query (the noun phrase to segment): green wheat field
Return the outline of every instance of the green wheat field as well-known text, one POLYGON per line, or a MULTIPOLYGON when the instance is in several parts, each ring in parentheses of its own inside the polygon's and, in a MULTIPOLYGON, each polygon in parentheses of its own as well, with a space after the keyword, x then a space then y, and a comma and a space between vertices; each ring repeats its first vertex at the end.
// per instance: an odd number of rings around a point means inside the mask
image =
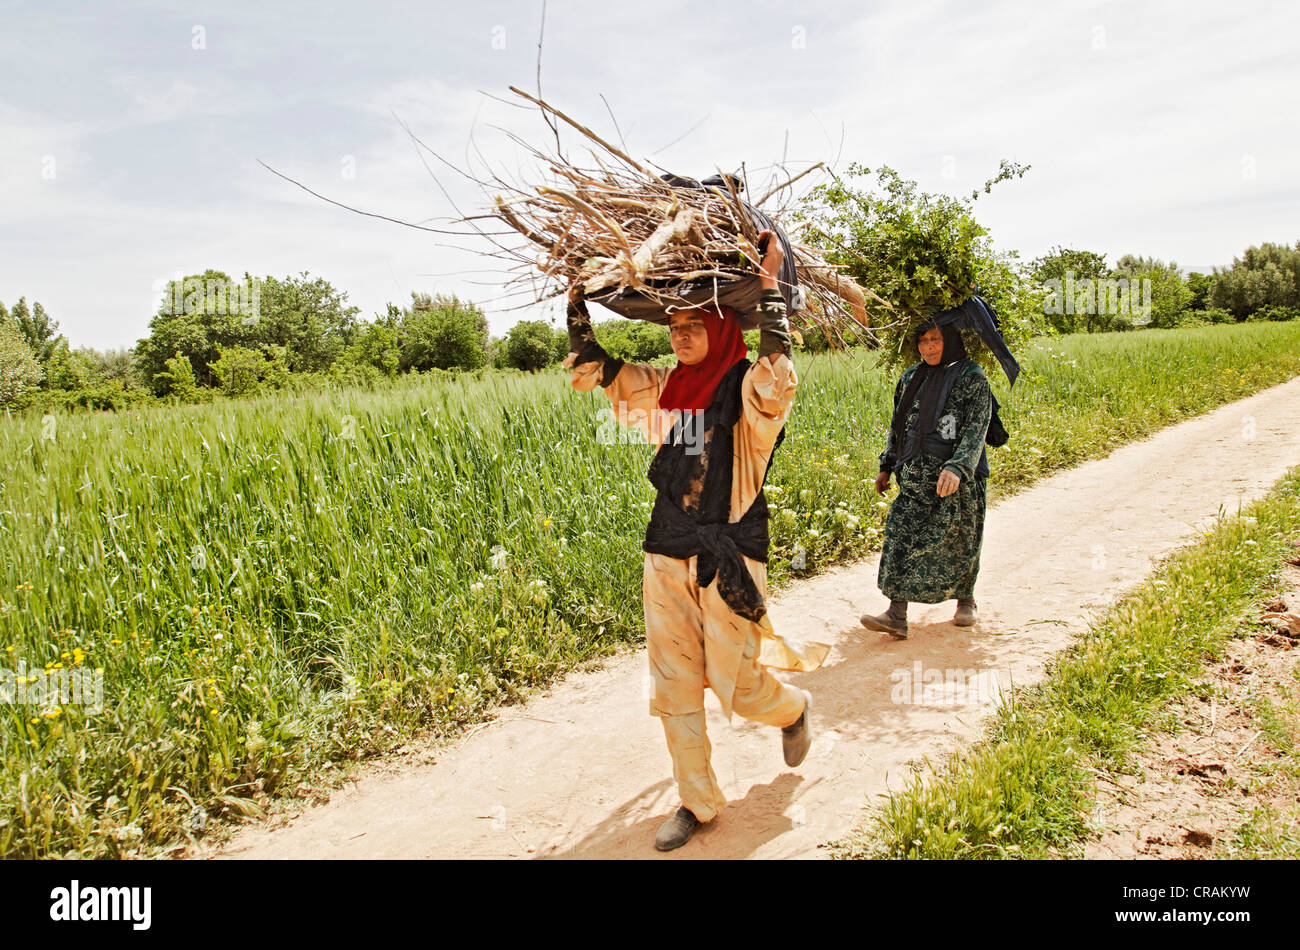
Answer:
MULTIPOLYGON (((650 507, 649 446, 600 440, 607 400, 569 389, 566 372, 406 378, 383 387, 118 413, 0 418, 0 668, 25 685, 72 669, 102 677, 103 708, 5 703, 0 721, 0 855, 11 857, 150 855, 187 842, 211 820, 258 812, 267 800, 340 763, 394 749, 416 733, 448 735, 565 671, 641 638, 641 542, 650 507)), ((1022 354, 1023 375, 1013 391, 993 380, 1012 441, 990 455, 994 498, 1160 428, 1300 374, 1300 321, 1039 339, 1022 354)), ((770 473, 772 584, 778 589, 800 574, 790 564, 801 553, 808 573, 877 548, 886 505, 871 490, 895 386, 866 356, 795 356, 800 385, 786 437, 770 473)))

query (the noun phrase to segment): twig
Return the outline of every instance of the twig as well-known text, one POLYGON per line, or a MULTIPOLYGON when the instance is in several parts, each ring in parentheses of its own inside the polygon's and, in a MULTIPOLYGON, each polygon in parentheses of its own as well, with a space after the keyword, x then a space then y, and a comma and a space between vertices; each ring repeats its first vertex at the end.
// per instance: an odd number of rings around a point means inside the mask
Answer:
POLYGON ((594 132, 569 117, 562 112, 539 99, 532 96, 514 86, 509 86, 511 91, 537 105, 545 111, 551 113, 594 141, 598 143, 609 152, 617 156, 630 166, 653 178, 653 174, 620 150, 610 144, 594 132))
POLYGON ((824 168, 824 162, 819 162, 787 180, 784 184, 772 189, 755 203, 757 206, 763 204, 774 195, 780 191, 790 187, 797 181, 813 171, 824 168))

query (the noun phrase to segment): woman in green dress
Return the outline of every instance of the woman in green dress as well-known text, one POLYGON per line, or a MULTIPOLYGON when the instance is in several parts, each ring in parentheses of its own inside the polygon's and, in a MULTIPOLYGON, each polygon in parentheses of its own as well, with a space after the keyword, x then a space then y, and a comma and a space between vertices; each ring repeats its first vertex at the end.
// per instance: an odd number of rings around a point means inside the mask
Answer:
POLYGON ((882 454, 875 489, 883 496, 895 474, 900 488, 887 517, 878 578, 879 589, 892 601, 886 614, 861 616, 863 626, 903 639, 908 636, 907 613, 908 602, 935 603, 957 599, 955 624, 969 627, 978 620, 974 589, 978 573, 986 504, 985 482, 989 471, 984 445, 993 410, 992 392, 985 373, 967 354, 959 331, 951 323, 939 328, 932 323, 923 326, 916 343, 922 361, 905 370, 896 387, 888 444, 882 454))

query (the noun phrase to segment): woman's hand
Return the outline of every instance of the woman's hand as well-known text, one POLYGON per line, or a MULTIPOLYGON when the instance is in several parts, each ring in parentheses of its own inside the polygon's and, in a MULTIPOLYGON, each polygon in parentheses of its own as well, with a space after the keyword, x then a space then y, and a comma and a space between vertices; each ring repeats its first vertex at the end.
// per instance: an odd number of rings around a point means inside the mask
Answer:
POLYGON ((583 280, 580 278, 575 278, 570 287, 568 293, 568 301, 572 304, 576 304, 585 299, 585 292, 583 288, 583 280))
POLYGON ((879 495, 884 495, 890 485, 891 473, 888 471, 882 471, 877 476, 875 482, 875 489, 879 495))
POLYGON ((943 469, 940 474, 937 483, 937 493, 939 497, 946 497, 954 493, 958 488, 960 484, 960 477, 948 469, 943 469))
POLYGON ((763 230, 757 237, 761 248, 766 238, 766 249, 759 267, 761 284, 762 289, 778 289, 777 278, 785 257, 784 248, 773 230, 763 230))

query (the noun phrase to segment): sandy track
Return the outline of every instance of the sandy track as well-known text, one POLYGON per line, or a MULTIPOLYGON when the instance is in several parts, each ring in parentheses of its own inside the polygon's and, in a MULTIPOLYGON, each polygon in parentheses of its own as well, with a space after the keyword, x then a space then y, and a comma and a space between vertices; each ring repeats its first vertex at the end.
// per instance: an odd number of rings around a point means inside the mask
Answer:
POLYGON ((1300 458, 1300 379, 1295 379, 1043 481, 990 509, 977 593, 983 617, 974 629, 951 624, 953 604, 912 607, 912 639, 902 643, 859 627, 858 614, 883 609, 874 559, 838 568, 794 586, 770 604, 773 623, 783 633, 835 644, 826 665, 812 674, 787 676, 814 694, 815 745, 796 771, 782 763, 779 731, 737 720, 732 728, 708 692, 709 727, 717 776, 731 802, 716 821, 678 852, 660 857, 650 845, 656 828, 678 803, 660 722, 647 713, 648 681, 643 650, 613 660, 597 671, 577 673, 437 754, 435 763, 376 765, 357 782, 277 830, 255 825, 238 833, 217 856, 247 858, 426 858, 471 857, 682 858, 817 857, 819 844, 851 830, 866 800, 903 786, 914 760, 943 755, 971 737, 993 700, 987 690, 904 686, 911 703, 892 700, 900 676, 922 671, 995 671, 1001 685, 1033 683, 1049 659, 1099 611, 1148 574, 1154 561, 1191 540, 1222 509, 1230 513, 1263 494, 1300 458))

